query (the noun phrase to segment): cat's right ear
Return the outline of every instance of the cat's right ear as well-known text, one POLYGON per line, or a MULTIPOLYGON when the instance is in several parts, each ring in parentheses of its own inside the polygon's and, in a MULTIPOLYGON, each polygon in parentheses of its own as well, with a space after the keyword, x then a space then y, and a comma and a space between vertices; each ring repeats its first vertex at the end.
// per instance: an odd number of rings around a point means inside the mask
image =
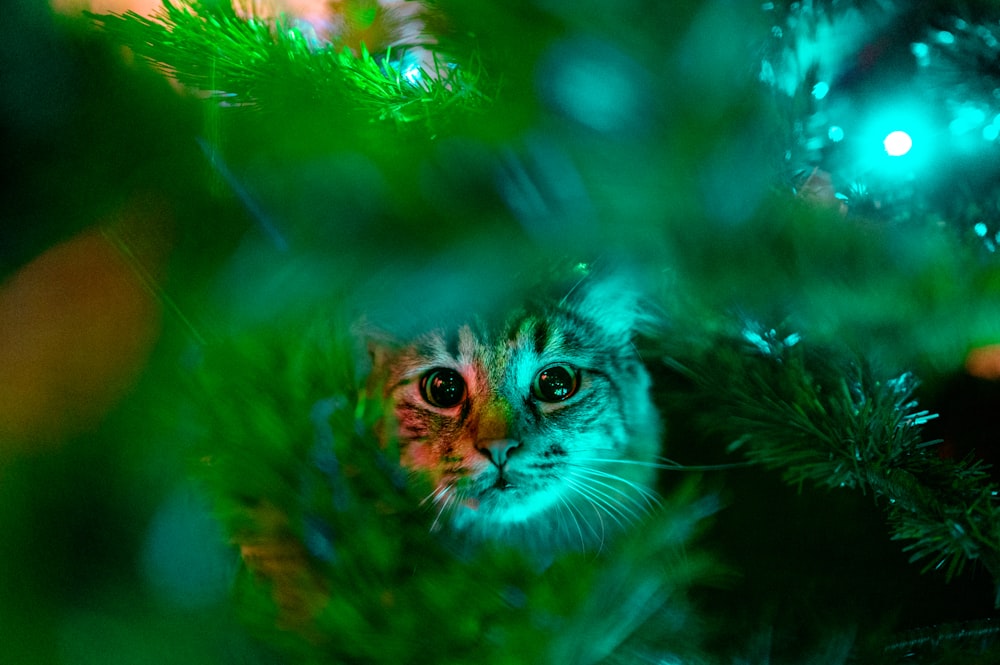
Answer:
POLYGON ((392 336, 370 324, 366 319, 360 319, 352 327, 352 332, 358 346, 359 370, 368 377, 367 383, 370 388, 379 383, 383 383, 389 378, 389 373, 399 349, 399 345, 392 336))
POLYGON ((384 341, 370 338, 366 341, 367 349, 367 353, 370 364, 370 370, 373 375, 387 376, 389 369, 392 365, 396 352, 395 347, 384 341))

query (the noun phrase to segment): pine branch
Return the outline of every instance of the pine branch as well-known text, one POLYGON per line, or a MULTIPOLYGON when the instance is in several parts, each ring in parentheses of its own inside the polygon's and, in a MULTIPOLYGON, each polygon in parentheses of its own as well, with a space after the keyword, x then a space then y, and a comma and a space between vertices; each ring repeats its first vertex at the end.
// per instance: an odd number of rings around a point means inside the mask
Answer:
POLYGON ((342 112, 357 113, 371 121, 389 121, 399 126, 417 123, 432 131, 451 116, 484 107, 491 99, 474 53, 459 64, 448 63, 438 54, 433 54, 433 72, 412 64, 404 68, 394 52, 372 55, 363 45, 358 54, 339 44, 318 44, 284 16, 273 20, 237 14, 230 2, 207 3, 202 0, 183 0, 178 4, 164 0, 163 8, 150 18, 135 13, 91 15, 108 35, 187 87, 231 107, 248 107, 276 111, 291 105, 325 105, 342 112))
POLYGON ((983 654, 995 648, 1000 638, 1000 627, 990 620, 985 620, 956 624, 947 624, 909 631, 901 635, 891 644, 884 648, 885 654, 897 657, 899 662, 968 662, 972 654, 983 654))
POLYGON ((207 347, 204 360, 190 376, 196 464, 246 565, 237 590, 244 615, 257 634, 297 657, 292 662, 396 663, 635 662, 690 659, 700 648, 685 595, 691 587, 719 574, 718 566, 691 544, 717 501, 699 495, 692 482, 679 489, 637 530, 606 546, 605 554, 569 553, 541 566, 524 552, 500 543, 470 552, 431 527, 437 512, 424 500, 430 489, 422 478, 404 476, 391 449, 382 449, 374 433, 381 405, 365 398, 354 374, 353 342, 338 319, 316 316, 307 324, 285 317, 272 328, 241 334, 207 347))
POLYGON ((780 336, 776 331, 749 326, 739 335, 718 340, 694 359, 668 359, 667 364, 690 380, 707 422, 714 422, 717 431, 734 439, 731 450, 742 449, 747 458, 769 469, 780 469, 786 482, 800 487, 807 482, 818 486, 855 488, 873 495, 886 512, 896 539, 911 541, 905 549, 912 553, 911 561, 926 560, 925 570, 942 568, 949 578, 961 572, 968 561, 979 561, 992 575, 997 585, 997 602, 1000 607, 1000 504, 997 486, 990 482, 986 465, 976 460, 953 461, 940 458, 933 447, 936 442, 923 440, 923 425, 935 416, 921 409, 912 397, 918 381, 908 372, 891 379, 879 379, 867 364, 826 350, 810 349, 795 335, 780 336))

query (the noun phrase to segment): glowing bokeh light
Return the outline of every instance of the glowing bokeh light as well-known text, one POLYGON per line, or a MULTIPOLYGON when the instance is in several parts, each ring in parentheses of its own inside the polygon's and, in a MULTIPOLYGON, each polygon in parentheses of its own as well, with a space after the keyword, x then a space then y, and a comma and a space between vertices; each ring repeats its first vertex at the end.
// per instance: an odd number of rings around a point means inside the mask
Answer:
POLYGON ((402 76, 410 85, 417 86, 421 83, 423 73, 419 66, 411 64, 402 71, 402 76))
POLYGON ((842 127, 834 125, 829 128, 828 133, 828 138, 833 142, 839 142, 843 140, 845 136, 845 133, 842 127))
POLYGON ((894 157, 902 156, 906 154, 911 150, 913 143, 912 139, 909 134, 903 131, 897 130, 889 133, 883 141, 883 145, 887 154, 894 157))
POLYGON ((941 139, 942 131, 934 109, 922 98, 908 94, 886 98, 879 104, 865 110, 865 122, 856 128, 848 128, 847 132, 851 145, 856 146, 858 158, 862 167, 879 170, 883 175, 895 177, 908 177, 925 169, 932 168, 934 159, 940 156, 940 150, 945 147, 941 139))
POLYGON ((936 38, 939 43, 949 45, 954 44, 956 40, 954 34, 948 31, 941 31, 937 33, 936 38))
POLYGON ((1000 344, 991 344, 972 349, 968 354, 965 363, 966 371, 971 375, 980 378, 995 381, 1000 378, 1000 344))
POLYGON ((971 103, 966 103, 959 106, 953 110, 953 118, 949 125, 949 131, 955 135, 960 135, 968 133, 981 127, 986 120, 986 112, 971 103))
POLYGON ((578 39, 556 44, 552 47, 540 72, 539 82, 550 102, 564 113, 581 124, 601 132, 614 132, 638 127, 645 116, 644 91, 650 87, 645 74, 635 61, 608 44, 578 39))

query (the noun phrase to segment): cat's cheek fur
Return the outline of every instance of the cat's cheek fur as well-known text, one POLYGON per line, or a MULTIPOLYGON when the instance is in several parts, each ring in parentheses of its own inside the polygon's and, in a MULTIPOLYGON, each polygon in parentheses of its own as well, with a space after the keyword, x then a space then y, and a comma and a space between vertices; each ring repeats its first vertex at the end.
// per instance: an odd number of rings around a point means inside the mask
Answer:
POLYGON ((429 473, 434 471, 439 465, 436 454, 431 446, 417 443, 409 443, 405 448, 402 454, 401 461, 404 467, 429 473))

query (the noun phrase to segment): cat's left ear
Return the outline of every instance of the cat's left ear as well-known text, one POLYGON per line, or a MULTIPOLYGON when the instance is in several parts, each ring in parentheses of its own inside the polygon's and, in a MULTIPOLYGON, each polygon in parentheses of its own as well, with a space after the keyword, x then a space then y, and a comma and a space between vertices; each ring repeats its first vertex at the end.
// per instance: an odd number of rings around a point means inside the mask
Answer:
POLYGON ((649 298, 636 274, 620 270, 609 274, 589 275, 577 285, 570 297, 575 303, 574 309, 583 317, 595 323, 607 334, 617 339, 627 340, 639 335, 645 336, 653 334, 663 326, 665 317, 649 298))

